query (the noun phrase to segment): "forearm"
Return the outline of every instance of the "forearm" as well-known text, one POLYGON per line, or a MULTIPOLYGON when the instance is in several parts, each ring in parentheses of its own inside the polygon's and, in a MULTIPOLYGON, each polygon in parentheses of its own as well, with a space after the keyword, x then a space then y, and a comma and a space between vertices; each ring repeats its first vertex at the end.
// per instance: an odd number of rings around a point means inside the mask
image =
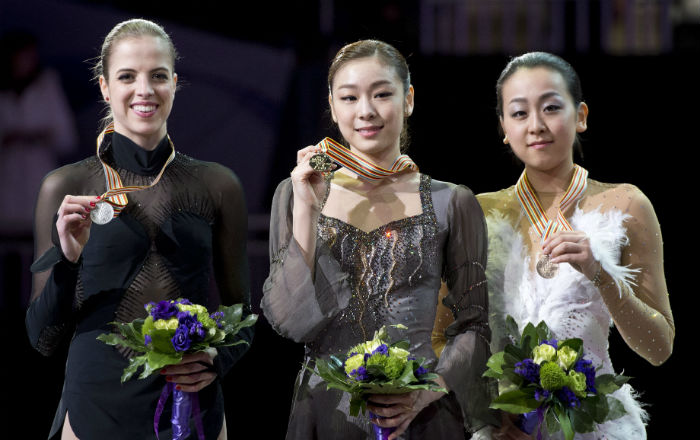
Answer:
POLYGON ((636 295, 634 291, 622 285, 618 287, 613 278, 603 271, 601 275, 599 291, 618 330, 629 347, 642 357, 654 365, 659 365, 666 361, 671 354, 675 332, 673 325, 661 312, 645 302, 636 295))

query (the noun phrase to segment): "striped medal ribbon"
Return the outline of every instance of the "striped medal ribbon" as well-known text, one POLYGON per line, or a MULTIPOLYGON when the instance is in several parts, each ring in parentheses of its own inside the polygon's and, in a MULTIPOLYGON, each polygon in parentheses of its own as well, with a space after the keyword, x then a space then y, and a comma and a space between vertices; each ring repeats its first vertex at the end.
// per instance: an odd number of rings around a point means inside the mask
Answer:
POLYGON ((160 171, 151 184, 147 185, 133 186, 124 186, 118 173, 114 169, 104 162, 100 156, 100 147, 106 135, 114 132, 114 125, 112 122, 101 132, 97 139, 97 156, 103 167, 105 175, 107 191, 100 196, 101 201, 97 203, 95 207, 90 211, 92 221, 98 225, 102 225, 107 223, 118 216, 128 203, 127 193, 149 188, 157 184, 161 178, 167 166, 174 160, 176 154, 172 141, 168 135, 168 140, 171 147, 171 153, 160 171))
POLYGON ((408 155, 403 154, 397 157, 390 169, 386 169, 366 160, 354 153, 331 138, 326 137, 317 145, 321 147, 321 152, 312 156, 309 162, 312 168, 317 171, 325 172, 329 172, 332 167, 333 161, 354 172, 360 177, 370 181, 377 181, 406 169, 418 171, 418 166, 412 161, 408 155))
MULTIPOLYGON (((548 218, 537 197, 524 170, 515 187, 516 193, 523 210, 527 216, 531 224, 540 236, 542 241, 546 240, 552 234, 560 230, 571 231, 573 230, 563 213, 567 208, 581 198, 587 187, 588 171, 578 165, 574 165, 574 174, 567 190, 559 203, 556 218, 552 220, 548 218)), ((538 258, 536 266, 537 273, 544 278, 553 278, 558 273, 558 265, 552 263, 548 255, 543 255, 538 258)))

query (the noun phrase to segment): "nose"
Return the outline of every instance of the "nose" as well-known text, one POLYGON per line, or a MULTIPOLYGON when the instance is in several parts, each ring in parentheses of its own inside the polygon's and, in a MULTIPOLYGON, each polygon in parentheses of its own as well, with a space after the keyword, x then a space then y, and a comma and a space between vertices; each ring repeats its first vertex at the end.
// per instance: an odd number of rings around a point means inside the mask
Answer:
POLYGON ((546 129, 546 125, 542 116, 537 112, 531 112, 528 125, 528 131, 531 133, 540 133, 546 129))
POLYGON ((150 96, 154 94, 153 88, 151 84, 150 79, 147 75, 142 75, 137 78, 136 85, 136 92, 138 96, 150 96))
POLYGON ((370 98, 362 97, 359 101, 358 111, 358 115, 360 119, 367 120, 374 118, 376 115, 376 111, 370 98))

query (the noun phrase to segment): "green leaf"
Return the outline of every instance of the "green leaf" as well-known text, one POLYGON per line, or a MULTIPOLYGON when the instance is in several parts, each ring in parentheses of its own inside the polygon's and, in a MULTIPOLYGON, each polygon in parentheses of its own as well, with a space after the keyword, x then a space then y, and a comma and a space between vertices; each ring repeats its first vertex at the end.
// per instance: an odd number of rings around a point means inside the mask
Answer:
POLYGON ((487 363, 487 367, 492 371, 499 374, 503 373, 502 367, 505 361, 504 358, 506 352, 499 352, 494 354, 488 359, 487 363))
POLYGON ((596 376, 595 381, 595 387, 599 394, 609 394, 615 391, 621 387, 625 383, 629 381, 630 377, 620 375, 606 374, 596 376))
POLYGON ((498 409, 516 414, 521 414, 529 412, 539 407, 539 403, 533 397, 532 393, 528 393, 520 389, 516 389, 504 393, 495 398, 490 405, 491 408, 498 409))
POLYGON ((582 404, 581 409, 576 409, 569 411, 569 415, 571 419, 571 423, 575 432, 583 433, 590 432, 594 430, 594 421, 592 415, 585 411, 582 404))
POLYGON ((559 343, 559 348, 562 348, 566 346, 570 347, 572 349, 578 353, 581 354, 583 347, 583 342, 581 339, 577 338, 570 338, 572 339, 567 339, 559 343))
POLYGON ((521 336, 518 325, 515 320, 511 315, 507 315, 505 323, 506 330, 508 334, 512 336, 513 339, 517 341, 521 340, 521 336))
POLYGON ((565 440, 573 440, 575 434, 570 420, 566 410, 560 411, 558 407, 555 407, 555 411, 559 420, 560 425, 565 438, 565 440))
POLYGON ((537 325, 536 329, 537 339, 537 343, 544 340, 548 340, 552 339, 552 336, 550 331, 548 327, 544 321, 542 321, 537 325))
POLYGON ((614 397, 610 396, 605 396, 606 398, 609 409, 607 415, 604 420, 605 421, 614 420, 623 416, 627 413, 621 401, 614 397))
POLYGON ((545 422, 548 432, 552 434, 557 432, 561 430, 561 426, 553 409, 554 408, 550 408, 546 411, 545 418, 545 422))
POLYGON ((124 370, 121 377, 121 382, 123 383, 131 378, 135 374, 139 367, 145 364, 147 359, 146 355, 134 357, 129 359, 129 364, 124 370))

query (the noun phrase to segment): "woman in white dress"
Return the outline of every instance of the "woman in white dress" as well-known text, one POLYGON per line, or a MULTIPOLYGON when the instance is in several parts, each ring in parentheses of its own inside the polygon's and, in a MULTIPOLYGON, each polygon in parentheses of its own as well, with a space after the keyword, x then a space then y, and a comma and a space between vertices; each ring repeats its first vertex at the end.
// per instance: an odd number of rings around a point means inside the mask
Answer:
MULTIPOLYGON (((607 349, 610 326, 615 326, 629 347, 653 365, 660 365, 671 355, 675 331, 663 269, 663 248, 659 224, 650 200, 634 185, 601 183, 587 177, 587 171, 573 162, 573 150, 578 147, 577 135, 587 129, 588 106, 583 102, 579 78, 571 66, 560 57, 535 51, 515 58, 505 68, 497 83, 497 109, 504 139, 525 168, 517 184, 496 192, 478 195, 478 199, 486 216, 489 234, 489 252, 487 275, 489 285, 490 323, 493 332, 492 351, 501 351, 507 340, 504 322, 507 315, 513 316, 521 329, 529 322, 545 321, 557 339, 577 337, 583 339, 586 356, 603 373, 614 372, 607 349)), ((646 415, 628 384, 614 394, 624 405, 628 415, 597 426, 595 433, 577 434, 576 439, 646 439, 645 425, 646 415)))

